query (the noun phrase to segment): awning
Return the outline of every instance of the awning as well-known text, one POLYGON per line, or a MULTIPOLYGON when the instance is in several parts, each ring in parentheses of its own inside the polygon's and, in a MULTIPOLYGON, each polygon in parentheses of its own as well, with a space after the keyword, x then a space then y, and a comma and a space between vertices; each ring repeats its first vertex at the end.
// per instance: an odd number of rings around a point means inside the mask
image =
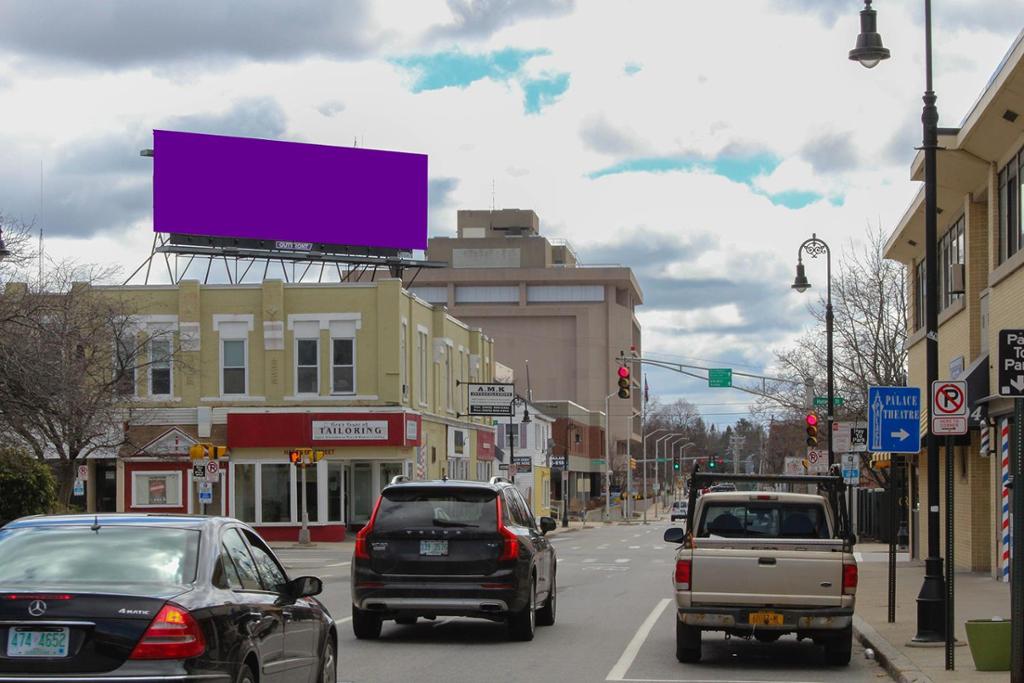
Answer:
POLYGON ((976 409, 986 404, 989 396, 989 354, 984 354, 977 359, 962 373, 961 378, 967 382, 967 402, 969 409, 969 426, 973 429, 978 429, 986 411, 976 409))

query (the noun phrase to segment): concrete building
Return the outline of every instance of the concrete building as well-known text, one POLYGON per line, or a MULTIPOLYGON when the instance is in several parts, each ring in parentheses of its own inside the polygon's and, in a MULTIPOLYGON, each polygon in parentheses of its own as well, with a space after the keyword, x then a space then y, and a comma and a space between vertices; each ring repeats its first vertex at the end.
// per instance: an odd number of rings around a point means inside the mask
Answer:
MULTIPOLYGON (((998 397, 997 377, 998 335, 1000 329, 1024 327, 1024 230, 1021 195, 1024 172, 1024 36, 1020 35, 958 128, 940 129, 938 161, 939 349, 939 379, 966 379, 971 416, 969 436, 954 446, 955 566, 1008 578, 1008 490, 1003 486, 1012 406, 1010 400, 998 397)), ((884 255, 907 265, 909 380, 927 398, 924 333, 924 196, 922 188, 892 233, 884 255)), ((912 542, 918 557, 925 557, 927 546, 927 470, 924 453, 910 458, 912 542)), ((912 180, 923 181, 923 153, 918 154, 911 167, 912 180)), ((944 474, 946 453, 942 449, 939 471, 944 474)), ((939 491, 945 490, 945 475, 940 474, 939 491)))
MULTIPOLYGON (((590 499, 597 498, 603 506, 602 485, 605 475, 604 457, 606 446, 605 416, 603 411, 591 411, 572 401, 539 401, 536 405, 553 419, 551 454, 568 456, 568 470, 566 479, 571 512, 576 512, 591 507, 590 499)), ((562 482, 560 473, 553 476, 553 498, 562 501, 562 482)))
MULTIPOLYGON (((533 210, 506 209, 493 211, 459 210, 457 238, 437 237, 429 240, 427 259, 447 262, 451 267, 421 271, 410 288, 426 301, 447 306, 450 314, 494 338, 496 359, 513 369, 521 395, 525 393, 528 380, 535 399, 568 399, 591 411, 605 411, 605 397, 617 391, 616 358, 621 352, 641 351, 641 329, 635 311, 642 302, 642 292, 630 268, 619 266, 583 266, 569 244, 541 236, 539 218, 533 210)), ((631 410, 640 411, 640 390, 635 390, 631 402, 613 397, 610 404, 613 453, 625 454, 627 437, 639 444, 639 420, 629 425, 631 410)), ((623 457, 618 457, 614 465, 621 469, 623 457)))
MULTIPOLYGON (((269 280, 259 284, 204 285, 188 280, 177 285, 97 288, 118 300, 132 314, 134 334, 150 347, 148 360, 122 388, 128 415, 127 442, 116 461, 116 510, 182 513, 200 511, 199 485, 193 479, 187 448, 198 441, 224 445, 230 448, 205 509, 250 522, 269 539, 294 540, 301 517, 300 474, 287 457, 294 448, 315 448, 327 456, 306 470, 307 507, 314 540, 338 540, 367 521, 378 492, 392 477, 486 479, 496 473, 494 433, 490 420, 466 418, 465 394, 456 381, 493 381, 494 348, 489 336, 403 290, 397 278, 368 283, 290 284, 269 280)), ((96 473, 105 483, 108 466, 96 473)))

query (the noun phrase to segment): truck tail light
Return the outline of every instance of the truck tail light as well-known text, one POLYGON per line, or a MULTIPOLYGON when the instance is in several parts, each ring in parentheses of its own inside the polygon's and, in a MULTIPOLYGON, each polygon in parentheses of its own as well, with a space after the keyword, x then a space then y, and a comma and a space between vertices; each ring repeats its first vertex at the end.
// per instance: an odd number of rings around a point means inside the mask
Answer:
POLYGON ((514 560, 518 558, 519 550, 518 536, 504 525, 501 497, 500 493, 496 498, 496 505, 497 525, 499 533, 503 537, 502 549, 498 560, 503 561, 514 560))
POLYGON ((677 560, 675 568, 675 574, 674 578, 678 590, 690 590, 692 567, 691 560, 677 560))
POLYGON ((357 533, 354 551, 354 555, 356 559, 370 560, 367 537, 371 533, 380 505, 381 497, 378 497, 371 515, 366 525, 357 533))
POLYGON ((855 594, 858 582, 858 567, 854 564, 845 564, 843 567, 843 579, 842 588, 844 594, 855 594))

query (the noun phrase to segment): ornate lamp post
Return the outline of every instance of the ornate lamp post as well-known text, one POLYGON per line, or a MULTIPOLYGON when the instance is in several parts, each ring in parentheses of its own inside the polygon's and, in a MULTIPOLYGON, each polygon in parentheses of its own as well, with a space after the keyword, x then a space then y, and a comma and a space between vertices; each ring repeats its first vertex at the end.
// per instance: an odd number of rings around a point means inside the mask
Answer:
MULTIPOLYGON (((938 117, 932 74, 931 0, 925 0, 925 65, 926 85, 923 97, 922 124, 922 148, 924 152, 925 216, 925 302, 926 388, 938 379, 938 336, 937 179, 938 117)), ((928 556, 925 561, 925 578, 918 596, 917 631, 914 642, 941 642, 946 638, 946 593, 942 559, 939 555, 939 442, 929 427, 926 435, 928 526, 928 556)), ((871 7, 871 0, 866 0, 861 15, 861 31, 854 49, 849 52, 849 58, 870 69, 890 56, 889 50, 883 47, 876 25, 876 13, 871 7)))
POLYGON ((826 300, 826 339, 827 411, 827 431, 828 463, 830 468, 834 463, 833 440, 834 404, 833 330, 833 312, 831 296, 831 250, 825 242, 812 233, 812 237, 801 244, 798 250, 798 261, 796 271, 796 277, 791 287, 802 294, 811 287, 805 273, 805 269, 802 259, 804 253, 813 258, 826 254, 826 275, 827 279, 826 300))

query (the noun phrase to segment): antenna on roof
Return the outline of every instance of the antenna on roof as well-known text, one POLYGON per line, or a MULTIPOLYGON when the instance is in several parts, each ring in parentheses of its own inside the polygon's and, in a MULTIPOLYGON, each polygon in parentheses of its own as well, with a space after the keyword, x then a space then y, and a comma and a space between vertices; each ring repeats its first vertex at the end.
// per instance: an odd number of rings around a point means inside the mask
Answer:
POLYGON ((95 532, 96 532, 100 530, 100 526, 98 520, 98 515, 94 515, 94 522, 89 529, 95 532))

